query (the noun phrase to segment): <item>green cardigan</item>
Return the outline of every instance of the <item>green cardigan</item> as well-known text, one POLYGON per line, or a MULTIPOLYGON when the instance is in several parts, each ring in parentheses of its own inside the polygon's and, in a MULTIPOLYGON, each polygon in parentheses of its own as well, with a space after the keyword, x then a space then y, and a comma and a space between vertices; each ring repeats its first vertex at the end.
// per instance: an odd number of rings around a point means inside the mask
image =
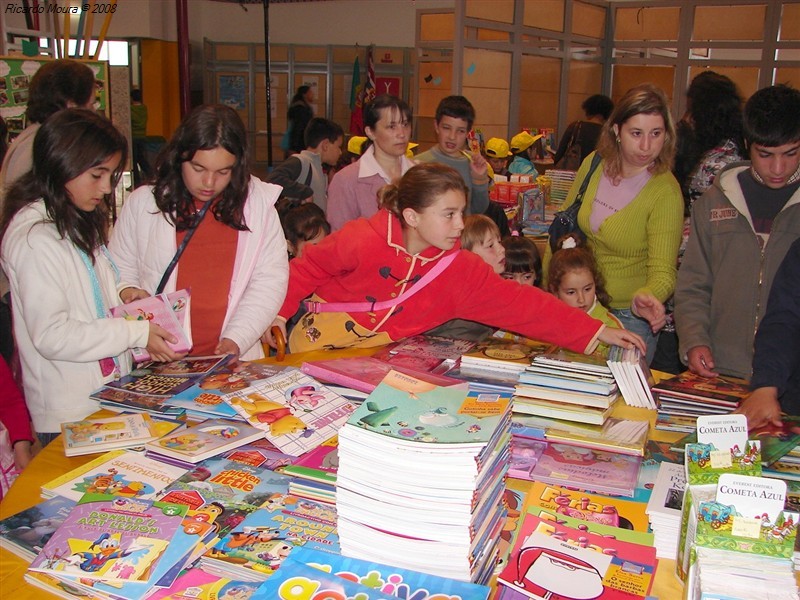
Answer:
MULTIPOLYGON (((676 282, 676 261, 683 228, 683 200, 678 182, 670 172, 653 176, 629 205, 606 219, 595 234, 590 227, 590 217, 604 164, 603 160, 591 177, 578 216, 578 224, 585 233, 604 277, 607 291, 611 297, 610 308, 615 309, 628 309, 636 293, 649 292, 663 302, 672 295, 676 282)), ((583 161, 563 206, 565 208, 572 204, 590 166, 592 154, 583 161)), ((548 245, 545 258, 545 273, 549 264, 550 250, 548 245)))

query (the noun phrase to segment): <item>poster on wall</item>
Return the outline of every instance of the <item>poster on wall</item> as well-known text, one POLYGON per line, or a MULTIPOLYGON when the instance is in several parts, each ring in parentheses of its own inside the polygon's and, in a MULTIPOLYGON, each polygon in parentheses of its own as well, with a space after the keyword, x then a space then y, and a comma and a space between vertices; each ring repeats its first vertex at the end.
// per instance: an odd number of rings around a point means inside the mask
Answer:
POLYGON ((231 76, 221 75, 219 78, 219 99, 220 103, 236 110, 244 110, 246 107, 245 92, 246 94, 246 81, 244 76, 231 76))
POLYGON ((394 77, 376 77, 376 94, 389 94, 400 98, 400 78, 394 77))
MULTIPOLYGON (((29 85, 34 74, 44 62, 51 59, 28 57, 5 56, 0 58, 0 115, 5 120, 8 130, 8 142, 12 140, 28 125, 25 113, 27 106, 29 85)), ((108 100, 108 78, 107 63, 103 61, 81 61, 88 65, 94 73, 96 82, 94 109, 101 112, 107 112, 108 100)))

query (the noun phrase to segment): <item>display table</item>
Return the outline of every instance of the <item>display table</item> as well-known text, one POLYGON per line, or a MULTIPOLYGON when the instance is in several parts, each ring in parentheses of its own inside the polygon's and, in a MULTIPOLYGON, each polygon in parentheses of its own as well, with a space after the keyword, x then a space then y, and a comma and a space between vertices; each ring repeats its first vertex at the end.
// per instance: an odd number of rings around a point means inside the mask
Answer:
MULTIPOLYGON (((68 458, 64 456, 62 443, 58 438, 38 454, 14 484, 0 505, 0 518, 5 518, 40 502, 40 485, 84 464, 97 455, 91 455, 68 458)), ((24 581, 23 577, 28 563, 0 547, 0 598, 13 598, 17 600, 39 600, 48 594, 24 581)), ((683 597, 683 586, 674 574, 675 560, 660 560, 651 595, 662 600, 677 600, 683 597)), ((619 401, 613 413, 615 417, 645 420, 650 420, 652 438, 664 441, 674 441, 682 435, 654 430, 655 411, 630 407, 619 401)), ((303 361, 328 359, 337 357, 367 355, 374 353, 376 349, 351 349, 344 351, 318 351, 288 355, 281 364, 299 367, 303 361)), ((274 362, 275 358, 268 358, 265 362, 274 362)))

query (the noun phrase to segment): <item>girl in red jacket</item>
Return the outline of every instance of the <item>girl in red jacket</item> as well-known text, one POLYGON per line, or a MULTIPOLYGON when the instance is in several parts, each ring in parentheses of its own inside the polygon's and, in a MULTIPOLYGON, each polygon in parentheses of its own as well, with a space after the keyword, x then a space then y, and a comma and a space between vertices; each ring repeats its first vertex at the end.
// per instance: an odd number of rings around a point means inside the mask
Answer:
POLYGON ((288 293, 275 324, 285 333, 285 320, 296 312, 300 302, 312 294, 309 311, 294 329, 288 343, 291 351, 378 346, 423 332, 455 317, 479 322, 581 352, 591 352, 599 342, 643 349, 642 338, 626 330, 608 328, 583 312, 570 307, 541 290, 500 278, 480 256, 460 249, 460 236, 464 226, 463 215, 466 204, 466 189, 459 173, 444 165, 432 163, 415 166, 404 175, 398 185, 389 185, 382 191, 381 210, 372 217, 353 220, 315 246, 307 247, 302 257, 291 261, 288 293))

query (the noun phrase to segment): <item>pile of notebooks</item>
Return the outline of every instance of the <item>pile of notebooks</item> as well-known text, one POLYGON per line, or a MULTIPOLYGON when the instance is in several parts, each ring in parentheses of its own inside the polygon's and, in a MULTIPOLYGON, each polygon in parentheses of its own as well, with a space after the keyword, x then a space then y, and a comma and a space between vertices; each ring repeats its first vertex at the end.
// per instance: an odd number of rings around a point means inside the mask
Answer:
POLYGON ((463 581, 487 583, 496 563, 498 538, 505 522, 506 510, 502 500, 509 452, 511 397, 471 393, 462 386, 440 387, 391 371, 339 432, 339 461, 336 499, 339 539, 343 555, 381 562, 463 581))

